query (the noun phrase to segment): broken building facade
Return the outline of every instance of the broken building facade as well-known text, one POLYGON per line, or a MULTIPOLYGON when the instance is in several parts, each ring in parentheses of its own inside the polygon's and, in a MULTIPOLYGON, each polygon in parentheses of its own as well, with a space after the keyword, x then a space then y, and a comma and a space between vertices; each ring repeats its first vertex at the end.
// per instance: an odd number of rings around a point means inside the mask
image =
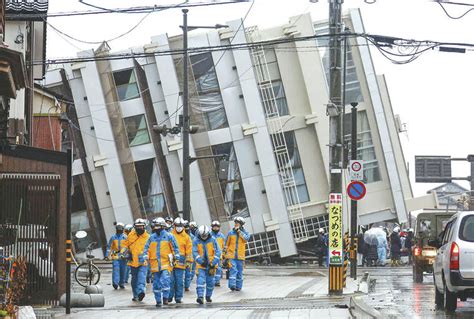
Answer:
MULTIPOLYGON (((326 228, 329 185, 328 162, 329 121, 325 111, 328 100, 328 59, 327 36, 294 43, 293 38, 328 33, 327 22, 314 22, 308 14, 291 18, 287 25, 261 30, 257 27, 244 28, 241 20, 228 22, 228 28, 202 33, 189 33, 190 49, 282 39, 289 42, 241 49, 191 51, 189 62, 191 125, 199 125, 199 131, 191 136, 191 156, 227 155, 224 173, 220 172, 222 161, 215 159, 200 159, 191 164, 191 218, 202 225, 218 219, 228 231, 235 216, 243 216, 252 235, 248 248, 248 256, 253 257, 262 254, 278 254, 282 257, 298 254, 298 247, 316 236, 319 228, 326 228)), ((155 125, 176 126, 180 121, 183 81, 182 55, 159 54, 164 51, 182 49, 182 37, 163 34, 151 38, 151 43, 121 53, 147 53, 147 57, 80 62, 65 66, 79 122, 71 126, 84 140, 85 160, 75 160, 73 172, 76 176, 90 171, 106 238, 114 232, 113 222, 131 223, 135 218, 174 215, 182 208, 182 143, 180 134, 161 136, 151 128, 155 125)), ((361 38, 350 38, 347 56, 346 102, 358 102, 358 158, 364 161, 364 180, 367 186, 367 196, 359 204, 359 225, 388 220, 407 221, 406 201, 413 198, 399 137, 400 128, 393 113, 384 77, 376 75, 366 41, 361 38)), ((343 21, 356 33, 364 32, 360 11, 350 10, 343 21)), ((85 208, 72 214, 77 228, 93 228, 85 208)), ((99 49, 78 53, 79 58, 108 57, 110 49, 105 42, 99 49)), ((49 74, 46 85, 49 89, 62 84, 57 71, 49 74)), ((350 141, 350 107, 346 107, 344 135, 350 141)))

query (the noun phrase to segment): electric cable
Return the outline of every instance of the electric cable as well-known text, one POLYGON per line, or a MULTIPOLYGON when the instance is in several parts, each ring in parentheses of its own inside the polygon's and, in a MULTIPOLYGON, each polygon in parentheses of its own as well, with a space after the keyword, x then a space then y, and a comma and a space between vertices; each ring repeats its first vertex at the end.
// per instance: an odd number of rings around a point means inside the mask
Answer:
MULTIPOLYGON (((457 20, 462 18, 472 11, 474 10, 474 8, 469 9, 462 14, 456 17, 451 15, 440 1, 437 1, 437 2, 444 12, 450 19, 457 20)), ((456 3, 452 3, 450 4, 454 4, 456 3)))
MULTIPOLYGON (((177 55, 183 54, 183 49, 172 49, 160 51, 138 53, 114 54, 110 54, 106 56, 95 56, 71 58, 61 58, 42 60, 36 60, 32 62, 32 65, 52 64, 60 64, 82 62, 87 62, 109 60, 117 60, 135 58, 177 55)), ((201 52, 215 52, 229 50, 245 50, 262 46, 270 46, 279 44, 309 41, 321 37, 329 37, 329 34, 323 34, 321 35, 314 35, 289 39, 285 39, 269 40, 236 44, 220 45, 200 47, 193 47, 188 49, 188 52, 192 53, 201 52)), ((355 36, 361 36, 361 34, 351 33, 341 33, 340 36, 354 37, 355 36)))
POLYGON ((27 19, 32 19, 53 18, 62 17, 81 16, 103 14, 130 14, 147 13, 151 11, 166 9, 189 8, 202 7, 206 7, 229 4, 239 3, 239 1, 221 1, 217 2, 213 1, 209 2, 198 2, 192 3, 186 2, 182 4, 166 5, 160 5, 146 6, 122 8, 118 8, 102 10, 67 11, 63 12, 48 13, 29 13, 13 14, 9 14, 8 17, 12 19, 20 19, 18 18, 27 19))
MULTIPOLYGON (((127 31, 121 34, 107 40, 97 41, 92 41, 82 40, 72 36, 66 33, 53 25, 45 19, 43 17, 43 21, 49 25, 52 29, 70 39, 81 43, 90 44, 101 44, 105 41, 106 42, 111 42, 121 38, 131 33, 143 23, 145 19, 147 19, 152 13, 161 12, 166 10, 175 8, 182 5, 186 3, 186 1, 177 4, 173 7, 169 7, 161 9, 150 11, 144 16, 132 27, 127 31)), ((86 4, 86 3, 80 0, 81 3, 86 4)), ((110 10, 105 8, 102 10, 110 10)), ((100 7, 95 7, 98 8, 100 7)))

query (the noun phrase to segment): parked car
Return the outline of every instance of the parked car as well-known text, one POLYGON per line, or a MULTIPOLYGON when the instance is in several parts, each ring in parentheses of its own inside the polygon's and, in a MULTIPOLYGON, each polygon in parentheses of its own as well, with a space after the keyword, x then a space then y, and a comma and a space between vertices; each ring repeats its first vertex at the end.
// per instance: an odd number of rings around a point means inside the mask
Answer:
POLYGON ((439 247, 435 260, 434 267, 435 301, 437 306, 451 312, 456 310, 458 298, 463 302, 468 298, 474 298, 474 212, 470 212, 461 212, 457 213, 450 218, 443 232, 435 244, 439 247))
POLYGON ((435 212, 428 213, 420 213, 417 217, 415 229, 415 236, 412 248, 413 264, 413 281, 419 283, 423 282, 423 273, 433 273, 433 265, 437 251, 436 247, 430 244, 437 239, 437 237, 443 230, 447 222, 453 215, 453 213, 441 212, 443 213, 435 212))

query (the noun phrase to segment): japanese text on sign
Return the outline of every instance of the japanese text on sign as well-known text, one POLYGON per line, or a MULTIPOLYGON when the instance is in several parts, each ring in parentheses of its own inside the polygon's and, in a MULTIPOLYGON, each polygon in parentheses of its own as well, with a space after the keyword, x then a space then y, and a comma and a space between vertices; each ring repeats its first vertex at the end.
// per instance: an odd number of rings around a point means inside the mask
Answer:
POLYGON ((328 244, 329 252, 329 261, 331 265, 341 265, 343 258, 342 252, 343 248, 342 237, 342 194, 330 194, 329 209, 329 240, 328 244))

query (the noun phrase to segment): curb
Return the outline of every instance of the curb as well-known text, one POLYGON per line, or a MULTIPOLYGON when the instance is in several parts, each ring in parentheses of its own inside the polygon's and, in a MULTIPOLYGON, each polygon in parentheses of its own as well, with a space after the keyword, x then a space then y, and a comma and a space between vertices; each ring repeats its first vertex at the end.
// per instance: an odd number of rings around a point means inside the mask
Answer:
POLYGON ((354 296, 350 298, 350 307, 349 309, 352 317, 357 319, 364 318, 374 318, 372 319, 382 318, 382 316, 380 312, 369 306, 363 301, 362 296, 354 296))

